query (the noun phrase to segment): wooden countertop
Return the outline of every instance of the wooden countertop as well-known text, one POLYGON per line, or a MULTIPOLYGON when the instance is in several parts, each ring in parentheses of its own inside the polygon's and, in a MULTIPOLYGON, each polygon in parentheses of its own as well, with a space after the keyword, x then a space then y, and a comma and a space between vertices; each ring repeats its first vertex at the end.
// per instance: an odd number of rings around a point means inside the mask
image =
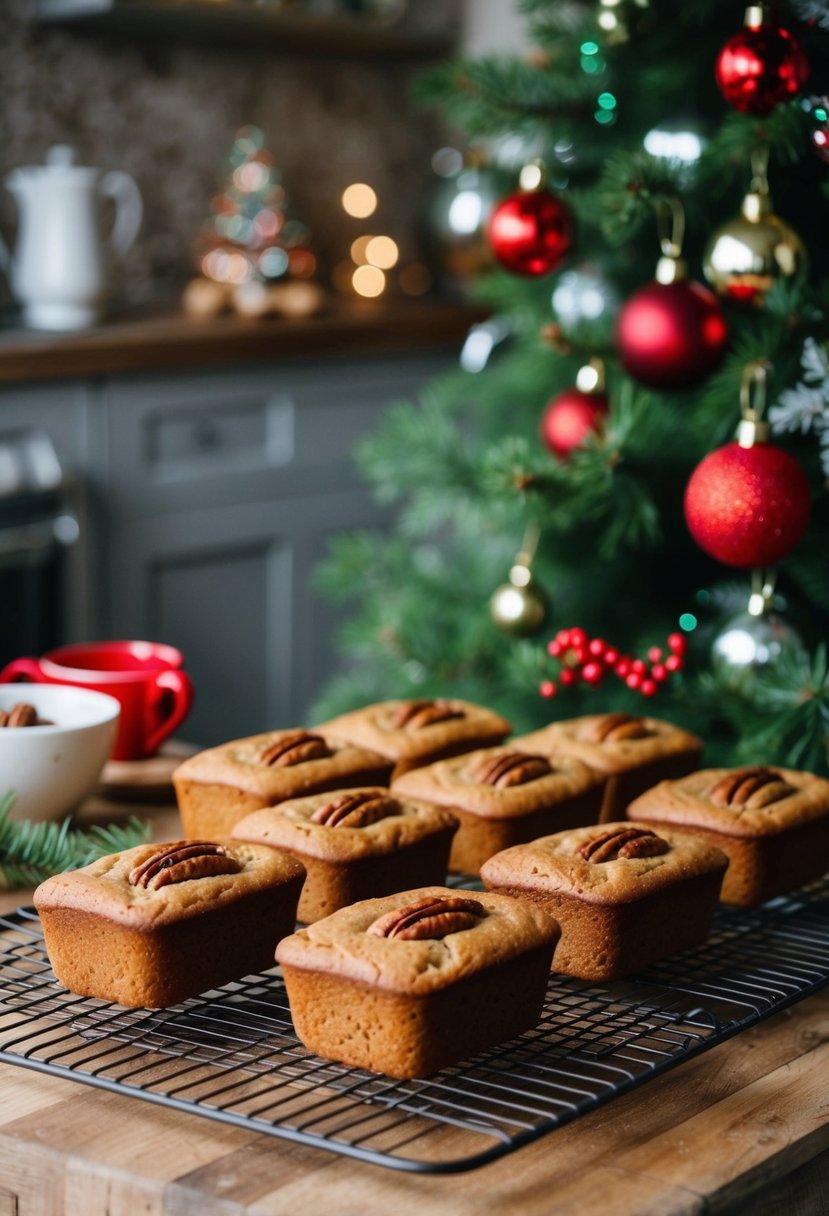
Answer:
MULTIPOLYGON (((4 1216, 95 1216, 99 1213, 157 1216, 237 1216, 327 1211, 333 1216, 495 1216, 518 1212, 525 1216, 689 1216, 703 1213, 816 1216, 829 1210, 829 990, 824 990, 626 1095, 490 1165, 459 1175, 410 1175, 370 1165, 10 1065, 0 1065, 0 1213, 4 1216)), ((121 808, 152 816, 159 839, 177 832, 177 818, 169 806, 121 808)), ((0 895, 2 912, 28 900, 27 891, 0 895)), ((90 802, 87 817, 99 818, 113 807, 90 802)))
POLYGON ((307 319, 268 318, 251 320, 231 313, 204 319, 191 319, 176 309, 121 319, 83 331, 63 335, 17 328, 0 329, 0 383, 118 374, 165 369, 293 358, 370 354, 459 346, 472 324, 487 315, 483 309, 462 302, 431 299, 415 301, 397 300, 356 302, 333 300, 326 312, 307 319))

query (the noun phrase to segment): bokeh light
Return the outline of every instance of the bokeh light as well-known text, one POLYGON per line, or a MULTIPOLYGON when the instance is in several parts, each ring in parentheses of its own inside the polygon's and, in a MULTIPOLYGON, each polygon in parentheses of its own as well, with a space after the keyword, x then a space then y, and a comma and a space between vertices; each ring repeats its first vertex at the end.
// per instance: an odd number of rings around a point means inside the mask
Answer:
POLYGON ((347 214, 355 218, 366 218, 373 214, 377 206, 377 196, 374 190, 368 185, 364 183, 353 183, 346 188, 342 195, 342 205, 347 214))
POLYGON ((397 264, 399 257, 398 245, 388 236, 380 235, 370 238, 365 249, 365 258, 368 263, 383 270, 389 270, 397 264))
POLYGON ((352 284, 355 291, 358 295, 368 298, 375 298, 381 295, 385 289, 386 283, 386 277, 382 270, 376 267, 365 265, 355 268, 352 277, 352 284))

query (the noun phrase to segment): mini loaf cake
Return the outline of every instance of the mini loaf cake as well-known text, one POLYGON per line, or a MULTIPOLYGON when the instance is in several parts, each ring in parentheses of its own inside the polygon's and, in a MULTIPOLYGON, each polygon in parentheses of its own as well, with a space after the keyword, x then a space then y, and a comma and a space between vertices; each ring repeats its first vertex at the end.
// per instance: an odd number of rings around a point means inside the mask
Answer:
POLYGON ((818 879, 829 870, 829 781, 808 773, 773 767, 751 767, 734 769, 702 770, 676 781, 664 781, 634 801, 628 814, 661 830, 664 824, 723 849, 730 860, 720 896, 724 903, 750 907, 818 879))
POLYGON ((485 860, 503 849, 553 831, 597 822, 603 795, 603 778, 578 760, 565 756, 549 757, 529 754, 509 746, 479 750, 409 771, 393 781, 394 793, 449 808, 460 822, 450 855, 450 869, 455 872, 477 874, 485 860))
POLYGON ((442 758, 501 742, 511 731, 510 723, 492 710, 458 699, 439 699, 435 700, 396 700, 377 703, 338 717, 316 728, 323 734, 332 734, 385 756, 394 766, 393 776, 442 758))
POLYGON ((618 711, 555 722, 540 730, 511 740, 511 745, 518 749, 545 754, 568 755, 581 761, 604 776, 606 784, 599 821, 609 822, 622 817, 628 804, 641 793, 661 780, 683 776, 697 768, 702 748, 701 740, 689 732, 668 722, 618 711))
POLYGON ((82 869, 53 876, 38 887, 33 899, 42 921, 48 955, 59 982, 75 993, 134 1007, 154 1008, 174 1004, 206 990, 272 966, 275 944, 294 929, 297 902, 305 871, 300 862, 285 852, 234 841, 214 842, 191 840, 140 846, 99 859, 82 869))
POLYGON ((592 826, 558 833, 499 853, 483 865, 481 875, 487 888, 536 904, 560 922, 561 936, 553 961, 553 970, 594 982, 617 979, 641 969, 666 956, 700 944, 708 934, 727 860, 719 849, 672 830, 656 834, 646 825, 626 822, 592 826))
POLYGON ((322 791, 388 783, 392 764, 382 756, 328 733, 299 730, 280 730, 230 742, 194 755, 177 767, 172 777, 186 836, 212 837, 230 834, 234 825, 252 811, 290 799, 322 791))
POLYGON ((276 958, 282 966, 296 1032, 305 1046, 324 1058, 402 1078, 422 1077, 535 1027, 541 1013, 553 948, 559 927, 542 910, 496 894, 456 892, 440 886, 365 901, 343 909, 281 941, 276 958))
POLYGON ((446 811, 390 795, 388 789, 376 787, 313 795, 257 811, 241 820, 233 830, 233 838, 286 849, 300 859, 307 872, 299 904, 298 918, 309 924, 347 905, 364 899, 445 881, 452 836, 458 828, 457 820, 446 811))

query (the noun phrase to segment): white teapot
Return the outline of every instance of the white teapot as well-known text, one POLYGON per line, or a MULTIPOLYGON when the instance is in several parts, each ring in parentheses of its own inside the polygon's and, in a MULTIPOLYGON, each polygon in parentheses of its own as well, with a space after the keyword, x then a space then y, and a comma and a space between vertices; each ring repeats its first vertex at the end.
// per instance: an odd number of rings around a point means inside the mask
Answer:
POLYGON ((114 254, 123 255, 131 246, 139 230, 143 211, 140 191, 131 177, 122 172, 75 166, 73 149, 59 144, 48 152, 45 165, 17 168, 6 177, 5 184, 17 203, 19 219, 16 249, 13 256, 0 240, 0 264, 9 278, 15 296, 23 306, 25 323, 35 328, 53 330, 78 330, 98 321, 110 291, 114 254), (104 231, 104 199, 112 199, 116 207, 114 224, 108 236, 104 231))

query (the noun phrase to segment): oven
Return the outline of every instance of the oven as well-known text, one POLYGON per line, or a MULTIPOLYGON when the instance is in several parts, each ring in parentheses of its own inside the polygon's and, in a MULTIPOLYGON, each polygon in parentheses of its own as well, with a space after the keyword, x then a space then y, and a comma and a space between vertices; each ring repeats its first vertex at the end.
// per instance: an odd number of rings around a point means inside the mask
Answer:
POLYGON ((77 512, 72 507, 72 479, 63 468, 49 435, 36 429, 0 434, 0 666, 21 655, 38 655, 61 642, 66 615, 66 554, 80 534, 77 512))

